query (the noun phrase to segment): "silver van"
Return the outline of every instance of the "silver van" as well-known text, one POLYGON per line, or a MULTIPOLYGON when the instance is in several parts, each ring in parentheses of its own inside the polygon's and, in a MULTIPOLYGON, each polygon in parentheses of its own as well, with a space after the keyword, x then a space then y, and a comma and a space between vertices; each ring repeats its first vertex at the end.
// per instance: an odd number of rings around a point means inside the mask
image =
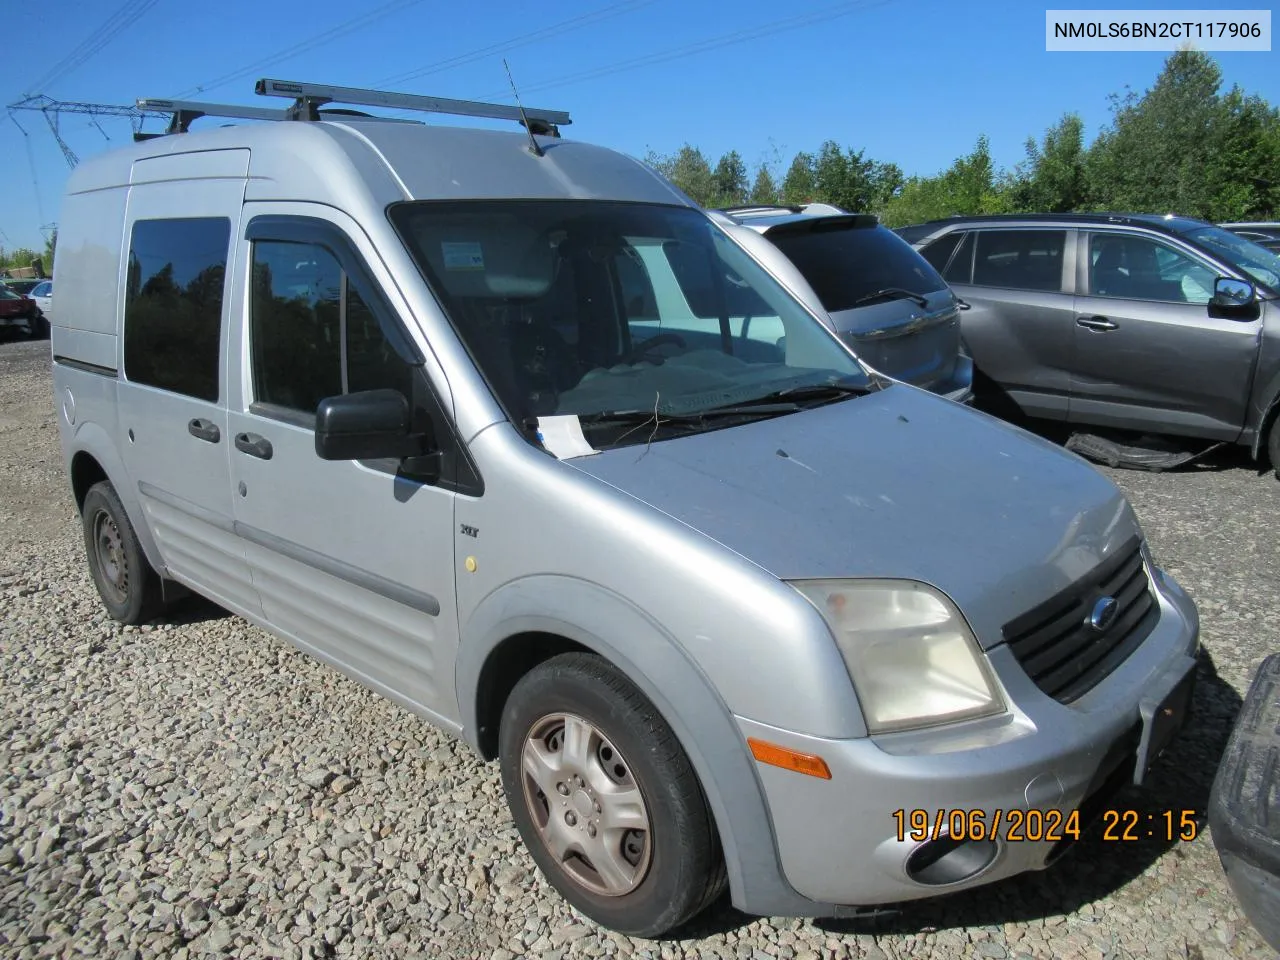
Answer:
POLYGON ((867 371, 833 331, 689 199, 630 157, 557 136, 567 115, 529 110, 513 132, 378 120, 320 109, 325 100, 518 118, 506 108, 262 80, 258 91, 295 98, 278 121, 185 132, 195 109, 174 104, 173 132, 82 162, 72 174, 60 219, 52 358, 60 437, 93 578, 109 614, 126 624, 146 621, 189 588, 294 644, 498 760, 513 819, 540 869, 569 902, 601 925, 649 937, 680 927, 727 889, 735 907, 753 914, 831 916, 981 885, 1052 863, 1124 783, 1139 782, 1186 717, 1199 641, 1194 603, 1153 561, 1131 507, 1115 486, 1078 457, 969 408, 867 371), (713 304, 715 328, 695 321, 713 304))

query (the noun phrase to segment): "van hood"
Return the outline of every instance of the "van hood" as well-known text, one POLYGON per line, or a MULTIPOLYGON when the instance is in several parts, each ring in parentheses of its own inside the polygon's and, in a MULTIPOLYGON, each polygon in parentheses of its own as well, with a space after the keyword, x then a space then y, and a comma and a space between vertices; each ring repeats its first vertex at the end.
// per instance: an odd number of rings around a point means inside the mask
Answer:
POLYGON ((962 611, 985 648, 1000 644, 1002 625, 1076 581, 1140 531, 1132 509, 1117 487, 1082 459, 1020 429, 913 387, 896 384, 875 393, 756 423, 575 458, 566 462, 700 532, 780 578, 901 578, 925 582, 945 592, 962 611))

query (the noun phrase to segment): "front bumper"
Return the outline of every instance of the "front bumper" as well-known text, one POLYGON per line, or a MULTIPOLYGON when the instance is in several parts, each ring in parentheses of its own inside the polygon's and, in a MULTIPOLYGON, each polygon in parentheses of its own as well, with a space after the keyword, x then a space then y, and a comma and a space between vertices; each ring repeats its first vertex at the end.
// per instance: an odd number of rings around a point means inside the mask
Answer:
POLYGON ((827 905, 874 905, 918 899, 986 883, 1047 866, 1070 840, 1059 841, 1071 812, 1083 807, 1079 827, 1085 830, 1089 816, 1122 783, 1132 783, 1144 726, 1139 705, 1155 689, 1171 689, 1193 669, 1198 642, 1198 617, 1192 600, 1169 578, 1155 570, 1151 575, 1160 607, 1160 620, 1140 648, 1095 688, 1068 707, 1039 692, 1004 645, 988 652, 1012 706, 1008 715, 949 727, 852 740, 827 740, 793 733, 738 717, 741 733, 825 759, 832 779, 822 780, 762 764, 756 765, 766 795, 784 876, 796 891, 808 899, 827 905), (944 811, 941 833, 947 835, 953 810, 972 822, 979 811, 984 825, 1002 824, 994 840, 968 845, 950 869, 920 868, 938 854, 939 844, 930 845, 937 811, 944 811), (910 814, 925 810, 931 837, 917 841, 910 836, 910 814), (1057 819, 1057 836, 1037 836, 1057 819))

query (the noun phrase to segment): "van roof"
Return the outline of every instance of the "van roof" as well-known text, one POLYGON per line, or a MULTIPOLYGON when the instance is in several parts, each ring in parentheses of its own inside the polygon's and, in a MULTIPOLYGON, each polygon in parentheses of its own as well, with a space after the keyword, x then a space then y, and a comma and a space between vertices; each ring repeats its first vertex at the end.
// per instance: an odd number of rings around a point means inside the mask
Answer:
MULTIPOLYGON (((532 154, 527 131, 513 132, 367 118, 346 117, 313 121, 256 122, 159 137, 84 160, 72 173, 67 192, 79 193, 130 184, 137 161, 209 151, 249 150, 247 200, 307 200, 336 203, 353 189, 380 205, 403 200, 450 199, 597 199, 695 206, 692 200, 638 160, 606 148, 556 137, 538 137, 543 156, 532 154)), ((166 179, 184 179, 181 165, 166 165, 166 179)))

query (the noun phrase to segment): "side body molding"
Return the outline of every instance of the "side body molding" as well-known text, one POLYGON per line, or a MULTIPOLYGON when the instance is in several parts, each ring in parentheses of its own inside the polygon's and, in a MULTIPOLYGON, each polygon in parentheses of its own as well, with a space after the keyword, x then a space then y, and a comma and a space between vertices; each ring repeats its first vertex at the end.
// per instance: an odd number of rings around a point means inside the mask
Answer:
POLYGON ((539 575, 507 583, 485 597, 462 627, 455 677, 465 740, 479 750, 478 686, 487 658, 505 639, 519 634, 535 632, 562 636, 606 658, 626 674, 651 700, 679 738, 705 790, 722 840, 733 904, 743 911, 759 915, 831 915, 831 911, 797 894, 782 877, 768 808, 752 760, 731 713, 702 672, 671 635, 640 609, 599 585, 566 576, 539 575))

